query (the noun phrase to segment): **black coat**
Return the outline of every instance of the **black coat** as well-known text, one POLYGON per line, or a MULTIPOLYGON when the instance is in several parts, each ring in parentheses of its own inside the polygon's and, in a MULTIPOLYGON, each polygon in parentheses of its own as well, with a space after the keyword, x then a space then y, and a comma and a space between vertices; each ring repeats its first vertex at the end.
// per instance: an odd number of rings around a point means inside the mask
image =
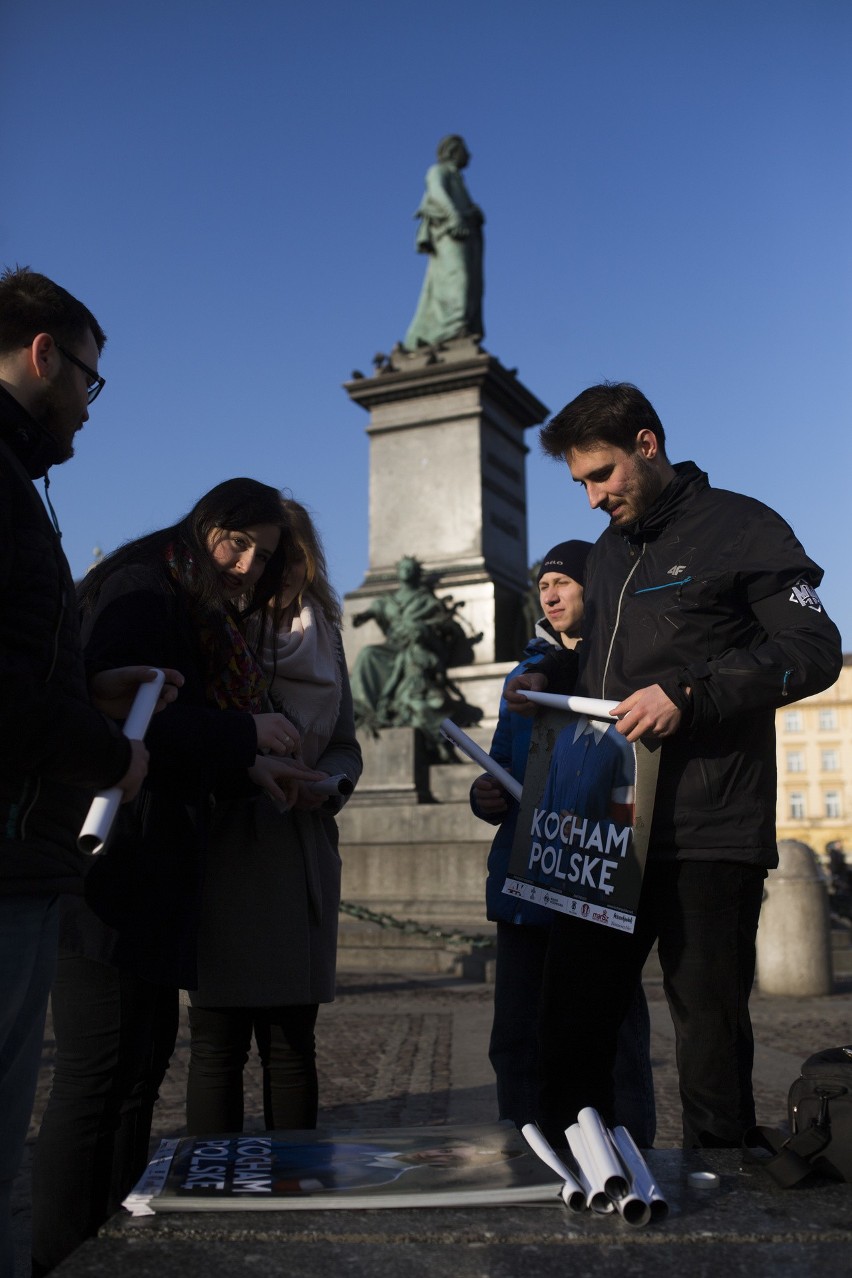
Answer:
POLYGON ((150 753, 149 773, 138 800, 122 810, 107 849, 97 858, 86 880, 86 898, 99 917, 116 931, 115 945, 105 949, 104 937, 80 918, 65 920, 63 948, 94 957, 105 957, 151 981, 191 988, 195 985, 195 947, 204 853, 211 810, 218 789, 232 789, 235 780, 247 791, 253 789, 244 771, 256 760, 257 740, 253 717, 245 711, 216 709, 207 704, 203 655, 182 594, 176 589, 164 565, 154 564, 121 568, 105 581, 93 609, 82 616, 86 667, 91 672, 117 665, 145 663, 179 669, 186 681, 176 701, 154 716, 145 741, 150 753))
POLYGON ((86 859, 77 849, 76 839, 95 790, 115 785, 130 764, 130 746, 115 723, 90 706, 80 643, 73 584, 59 538, 32 481, 45 475, 56 446, 10 394, 0 387, 0 733, 0 893, 80 892, 86 859))
POLYGON ((619 701, 638 689, 657 683, 684 712, 680 731, 663 742, 649 855, 666 858, 741 861, 772 868, 777 862, 775 831, 776 779, 774 716, 776 708, 829 687, 843 664, 839 634, 814 593, 823 576, 780 516, 755 499, 710 487, 706 475, 690 462, 675 466, 676 476, 642 518, 626 530, 610 526, 594 546, 586 565, 585 604, 578 693, 619 701))

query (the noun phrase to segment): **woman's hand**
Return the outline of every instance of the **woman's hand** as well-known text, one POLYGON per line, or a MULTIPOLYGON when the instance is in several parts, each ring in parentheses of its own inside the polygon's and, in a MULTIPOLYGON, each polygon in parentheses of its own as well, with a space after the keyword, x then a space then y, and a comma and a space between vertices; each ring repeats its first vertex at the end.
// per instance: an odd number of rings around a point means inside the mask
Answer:
POLYGON ((299 798, 300 782, 308 782, 322 779, 326 774, 317 772, 295 759, 285 759, 269 755, 258 755, 254 765, 247 772, 252 781, 267 793, 280 810, 285 811, 293 807, 299 798))
POLYGON ((298 730, 283 714, 270 712, 253 715, 257 734, 257 752, 269 752, 277 756, 290 756, 298 753, 301 747, 301 742, 298 730))
POLYGON ((117 788, 122 791, 121 803, 125 803, 135 799, 147 774, 149 757, 147 749, 141 741, 131 739, 131 760, 127 772, 117 783, 117 788))
MULTIPOLYGON (((294 806, 300 810, 307 811, 314 811, 320 808, 327 802, 329 794, 317 793, 311 788, 311 784, 300 783, 298 789, 298 796, 294 806)), ((317 772, 317 780, 327 780, 331 774, 325 772, 317 772)))
MULTIPOLYGON (((91 701, 97 709, 115 719, 126 719, 129 714, 139 685, 154 680, 156 672, 151 666, 128 666, 99 672, 89 679, 88 688, 91 701)), ((159 711, 177 698, 179 688, 184 684, 184 676, 176 670, 164 669, 165 680, 155 710, 159 711)))

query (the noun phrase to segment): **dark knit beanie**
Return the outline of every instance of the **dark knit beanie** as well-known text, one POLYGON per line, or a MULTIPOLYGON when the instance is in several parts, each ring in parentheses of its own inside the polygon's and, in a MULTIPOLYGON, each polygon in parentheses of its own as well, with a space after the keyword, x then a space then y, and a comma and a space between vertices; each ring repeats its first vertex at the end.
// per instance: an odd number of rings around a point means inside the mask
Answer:
POLYGON ((544 556, 539 571, 539 580, 546 572, 557 572, 562 573, 584 586, 586 561, 592 548, 592 543, 580 540, 569 540, 555 546, 544 556))

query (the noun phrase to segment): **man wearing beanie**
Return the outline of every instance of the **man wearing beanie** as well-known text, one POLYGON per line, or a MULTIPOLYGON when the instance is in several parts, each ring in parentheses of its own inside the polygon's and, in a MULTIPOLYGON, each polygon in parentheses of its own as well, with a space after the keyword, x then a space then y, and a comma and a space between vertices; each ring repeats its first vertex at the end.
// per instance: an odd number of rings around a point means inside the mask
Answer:
MULTIPOLYGON (((494 1016, 488 1055, 496 1074, 499 1119, 511 1119, 518 1127, 538 1117, 538 999, 553 914, 549 909, 502 894, 519 810, 518 805, 487 772, 473 782, 470 799, 474 815, 499 826, 489 855, 486 888, 487 917, 497 923, 497 952, 494 997, 494 1016)), ((550 653, 561 652, 569 668, 576 674, 586 563, 592 543, 573 539, 554 546, 542 559, 538 575, 539 601, 543 613, 520 661, 507 680, 534 668, 550 653)), ((655 1125, 653 1086, 649 1054, 650 1023, 641 985, 621 1027, 614 1077, 618 1122, 626 1125, 642 1147, 653 1144, 655 1125)), ((512 711, 503 696, 490 755, 517 780, 523 782, 533 720, 512 711)))

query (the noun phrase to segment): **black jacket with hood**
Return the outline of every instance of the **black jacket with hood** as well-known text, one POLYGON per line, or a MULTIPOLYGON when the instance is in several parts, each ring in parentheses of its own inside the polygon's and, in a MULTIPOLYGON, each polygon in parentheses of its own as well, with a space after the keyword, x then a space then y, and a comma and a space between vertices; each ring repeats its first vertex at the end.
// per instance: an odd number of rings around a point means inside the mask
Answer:
MULTIPOLYGON (((593 548, 586 567, 585 606, 578 693, 620 701, 642 687, 659 684, 684 713, 679 731, 663 742, 649 854, 656 858, 738 861, 771 868, 777 864, 775 827, 776 777, 774 718, 776 708, 831 686, 843 663, 839 634, 815 594, 823 571, 807 556, 788 525, 774 511, 752 498, 711 487, 705 474, 689 461, 675 466, 675 477, 638 521, 624 529, 609 527, 593 548)), ((559 684, 558 658, 546 658, 542 668, 555 688, 559 684)))
POLYGON ((32 481, 42 477, 56 458, 56 443, 4 388, 0 390, 0 710, 0 893, 43 894, 81 891, 85 858, 77 851, 76 838, 95 790, 116 784, 129 767, 131 748, 115 723, 90 706, 81 651, 74 587, 58 536, 32 481))

